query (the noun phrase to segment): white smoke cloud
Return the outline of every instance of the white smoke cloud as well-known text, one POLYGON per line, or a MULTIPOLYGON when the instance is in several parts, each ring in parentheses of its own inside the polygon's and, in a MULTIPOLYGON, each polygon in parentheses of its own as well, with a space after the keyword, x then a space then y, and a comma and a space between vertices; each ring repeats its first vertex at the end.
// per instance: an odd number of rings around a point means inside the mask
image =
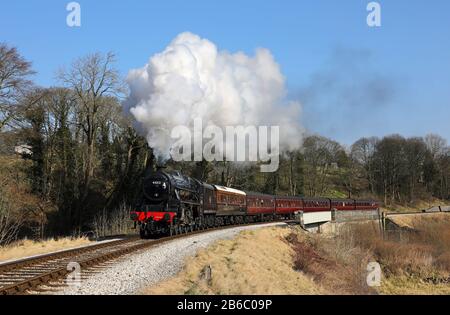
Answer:
POLYGON ((280 150, 291 150, 299 148, 302 142, 303 128, 299 125, 301 109, 300 103, 285 101, 285 80, 269 49, 257 49, 253 58, 241 52, 233 53, 219 51, 215 44, 194 34, 186 32, 178 35, 163 52, 153 56, 143 68, 131 70, 128 75, 127 81, 130 87, 130 95, 125 104, 140 124, 145 133, 150 146, 154 148, 157 155, 168 158, 171 146, 176 141, 170 137, 172 128, 181 125, 192 128, 194 118, 202 118, 204 125, 213 124, 220 127, 243 125, 268 126, 280 126, 280 150))

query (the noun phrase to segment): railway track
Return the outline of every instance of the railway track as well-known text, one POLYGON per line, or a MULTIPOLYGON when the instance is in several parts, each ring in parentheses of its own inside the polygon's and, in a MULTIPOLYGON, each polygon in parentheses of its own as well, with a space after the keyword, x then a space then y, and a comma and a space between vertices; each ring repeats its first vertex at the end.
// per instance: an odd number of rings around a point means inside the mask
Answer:
POLYGON ((18 260, 0 265, 0 295, 17 294, 23 294, 28 290, 36 288, 40 285, 53 281, 60 280, 73 270, 68 269, 68 264, 72 262, 79 263, 81 267, 88 267, 96 261, 99 263, 114 258, 115 254, 119 254, 121 250, 131 247, 137 242, 142 241, 137 237, 123 239, 64 251, 42 255, 35 257, 18 260))
POLYGON ((212 231, 227 229, 241 226, 258 225, 280 222, 279 223, 290 221, 274 221, 272 222, 262 222, 210 228, 158 239, 150 240, 143 240, 137 237, 133 237, 90 246, 53 253, 6 263, 0 265, 0 295, 9 295, 26 294, 30 291, 36 292, 45 291, 39 288, 50 283, 58 283, 58 287, 64 286, 66 277, 73 271, 69 264, 76 263, 84 273, 123 256, 144 249, 149 248, 168 241, 180 238, 212 231))

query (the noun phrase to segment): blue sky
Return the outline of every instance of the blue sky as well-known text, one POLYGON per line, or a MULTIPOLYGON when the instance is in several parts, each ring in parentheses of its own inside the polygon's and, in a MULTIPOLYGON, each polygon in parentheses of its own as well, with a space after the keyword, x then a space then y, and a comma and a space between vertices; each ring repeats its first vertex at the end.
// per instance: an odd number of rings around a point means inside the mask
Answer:
POLYGON ((267 47, 274 56, 287 80, 288 98, 297 99, 304 105, 303 123, 310 130, 349 144, 363 136, 399 133, 405 136, 422 136, 433 131, 450 140, 450 2, 446 0, 400 0, 380 1, 382 12, 382 27, 369 29, 366 22, 368 0, 327 0, 303 1, 241 0, 217 1, 195 0, 189 1, 79 0, 82 10, 82 28, 69 28, 66 24, 66 4, 70 1, 52 0, 14 0, 0 4, 0 40, 16 46, 25 57, 32 61, 37 74, 35 78, 37 83, 44 86, 57 85, 54 75, 59 66, 68 65, 75 58, 94 51, 113 51, 117 54, 119 70, 125 75, 132 68, 142 67, 152 55, 164 49, 175 36, 184 31, 193 32, 214 42, 219 48, 233 52, 240 50, 252 55, 256 47, 267 47))

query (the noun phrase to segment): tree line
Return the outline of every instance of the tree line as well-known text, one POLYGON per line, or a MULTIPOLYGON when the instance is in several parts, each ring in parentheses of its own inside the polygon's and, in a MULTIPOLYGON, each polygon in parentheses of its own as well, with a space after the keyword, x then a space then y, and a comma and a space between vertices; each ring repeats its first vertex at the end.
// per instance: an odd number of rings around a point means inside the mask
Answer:
MULTIPOLYGON (((27 166, 20 173, 27 187, 20 187, 36 200, 22 209, 17 209, 15 216, 27 221, 25 225, 34 227, 38 236, 51 235, 63 235, 90 230, 96 215, 114 209, 123 204, 132 204, 138 196, 142 174, 153 159, 152 152, 144 138, 138 135, 133 127, 131 118, 122 112, 121 99, 126 93, 125 87, 114 64, 116 59, 112 53, 104 55, 97 53, 77 59, 66 69, 60 70, 57 75, 60 86, 47 88, 36 87, 30 80, 32 73, 31 64, 23 59, 15 48, 2 44, 0 48, 0 130, 2 137, 2 154, 7 157, 15 146, 20 145, 30 149, 32 154, 23 154, 24 162, 27 166)), ((0 189, 3 199, 2 213, 10 212, 8 208, 13 209, 15 191, 11 191, 14 175, 10 175, 0 189)))
MULTIPOLYGON (((156 168, 158 161, 145 139, 136 132, 132 116, 122 110, 121 102, 127 94, 127 89, 116 67, 114 54, 92 54, 77 59, 68 67, 57 72, 58 86, 46 88, 36 86, 32 81, 34 73, 31 63, 21 56, 17 49, 6 44, 0 45, 0 243, 7 243, 22 235, 40 237, 78 233, 94 230, 105 230, 107 218, 115 222, 126 219, 126 210, 136 205, 141 195, 142 180, 147 169, 156 168), (14 147, 22 145, 21 159, 14 158, 14 147)), ((226 162, 183 162, 165 161, 167 169, 176 169, 201 180, 247 190, 276 194, 291 195, 380 198, 385 204, 408 203, 432 197, 449 200, 450 190, 450 149, 445 139, 437 135, 429 135, 423 138, 407 138, 397 135, 380 138, 362 138, 347 149, 336 141, 317 135, 309 135, 304 139, 302 149, 292 152, 285 152, 281 157, 280 169, 276 173, 261 174, 257 165, 243 165, 226 162)), ((124 230, 120 224, 110 229, 124 230)))

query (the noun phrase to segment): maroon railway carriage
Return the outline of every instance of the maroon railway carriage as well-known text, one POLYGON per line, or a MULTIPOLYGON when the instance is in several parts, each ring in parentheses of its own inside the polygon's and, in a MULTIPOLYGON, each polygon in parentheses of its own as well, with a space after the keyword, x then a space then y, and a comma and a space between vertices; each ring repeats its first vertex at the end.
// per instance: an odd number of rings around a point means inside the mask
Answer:
POLYGON ((330 199, 320 198, 302 198, 303 200, 303 211, 306 212, 311 212, 330 211, 331 209, 331 203, 330 199))
POLYGON ((218 185, 214 185, 217 208, 216 216, 226 216, 241 215, 245 215, 246 211, 246 196, 245 192, 235 189, 218 185))
POLYGON ((355 210, 375 210, 380 207, 379 206, 378 202, 371 200, 355 200, 355 210))
POLYGON ((331 209, 335 209, 341 211, 346 210, 348 211, 355 210, 355 200, 353 199, 331 199, 331 209))
POLYGON ((276 196, 276 213, 278 216, 287 217, 292 217, 295 212, 304 210, 303 209, 303 202, 302 198, 298 197, 288 197, 276 196))
POLYGON ((275 215, 275 196, 258 193, 250 192, 246 192, 247 210, 247 215, 275 215))

